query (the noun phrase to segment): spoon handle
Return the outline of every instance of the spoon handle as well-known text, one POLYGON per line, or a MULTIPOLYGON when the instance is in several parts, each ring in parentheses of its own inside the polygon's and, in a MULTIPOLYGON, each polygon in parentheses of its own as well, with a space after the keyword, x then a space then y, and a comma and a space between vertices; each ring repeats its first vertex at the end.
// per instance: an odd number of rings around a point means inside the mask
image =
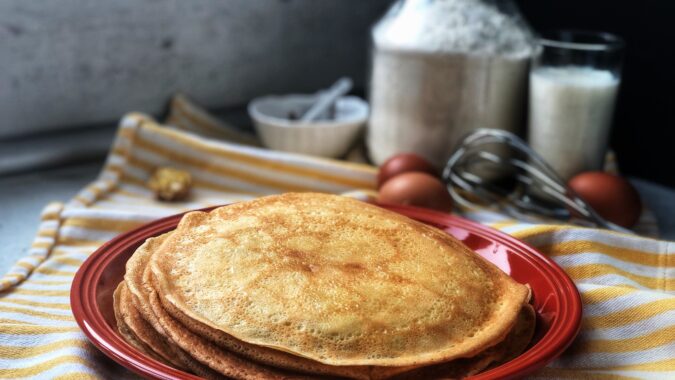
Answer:
POLYGON ((313 121, 333 104, 338 99, 350 91, 353 84, 351 78, 343 77, 337 81, 324 93, 319 95, 317 100, 303 115, 300 119, 300 121, 305 122, 313 121))

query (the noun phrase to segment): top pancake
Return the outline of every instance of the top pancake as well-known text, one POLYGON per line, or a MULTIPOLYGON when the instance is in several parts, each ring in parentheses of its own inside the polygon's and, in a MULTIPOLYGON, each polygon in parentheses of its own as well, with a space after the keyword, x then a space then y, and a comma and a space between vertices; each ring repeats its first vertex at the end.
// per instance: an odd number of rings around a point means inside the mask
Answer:
POLYGON ((310 193, 298 194, 290 193, 219 208, 209 213, 195 212, 186 214, 175 231, 152 257, 150 264, 158 291, 164 299, 187 316, 243 341, 284 351, 332 365, 417 366, 472 356, 502 340, 514 324, 519 311, 528 296, 528 290, 447 234, 398 214, 345 197, 310 193))

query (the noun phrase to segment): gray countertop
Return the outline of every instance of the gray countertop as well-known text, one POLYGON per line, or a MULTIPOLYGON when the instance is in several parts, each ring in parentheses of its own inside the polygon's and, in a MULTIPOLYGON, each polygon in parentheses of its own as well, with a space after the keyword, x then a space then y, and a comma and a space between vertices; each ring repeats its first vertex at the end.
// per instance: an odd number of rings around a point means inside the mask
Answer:
MULTIPOLYGON (((38 226, 40 213, 43 207, 52 201, 67 201, 77 193, 84 186, 95 179, 103 163, 103 159, 77 164, 72 164, 46 170, 0 177, 0 204, 3 211, 3 217, 0 221, 0 273, 7 271, 13 263, 26 253, 33 239, 38 226)), ((663 239, 675 240, 675 190, 640 180, 632 180, 647 205, 656 215, 663 239)))

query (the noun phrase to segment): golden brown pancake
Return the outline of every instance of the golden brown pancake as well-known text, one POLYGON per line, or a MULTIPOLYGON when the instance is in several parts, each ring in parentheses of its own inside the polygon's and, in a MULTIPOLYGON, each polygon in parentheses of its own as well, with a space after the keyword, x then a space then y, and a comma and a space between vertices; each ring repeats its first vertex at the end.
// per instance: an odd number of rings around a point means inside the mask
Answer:
POLYGON ((222 349, 236 354, 254 362, 273 367, 296 372, 319 375, 328 375, 359 379, 370 379, 371 366, 332 366, 265 347, 257 346, 238 340, 223 332, 212 328, 198 321, 191 320, 171 304, 166 303, 160 298, 163 309, 174 319, 193 333, 214 343, 222 349))
POLYGON ((381 368, 373 372, 373 379, 384 378, 395 380, 438 379, 459 379, 477 374, 491 367, 495 367, 508 361, 523 352, 532 339, 535 326, 534 310, 530 304, 524 304, 521 309, 516 324, 503 341, 471 358, 464 358, 444 363, 418 368, 398 374, 393 368, 381 368))
MULTIPOLYGON (((521 352, 531 340, 534 324, 534 313, 532 307, 526 304, 513 322, 516 326, 509 326, 503 335, 485 345, 480 352, 467 353, 465 357, 433 365, 427 363, 399 366, 373 366, 369 365, 333 366, 265 346, 260 346, 240 340, 221 329, 192 318, 163 295, 155 292, 154 280, 147 264, 154 253, 175 248, 175 244, 167 234, 147 241, 140 247, 127 264, 125 279, 128 289, 122 285, 115 295, 115 309, 121 334, 140 350, 149 354, 158 353, 164 358, 175 357, 174 362, 179 366, 187 367, 199 375, 209 378, 220 377, 209 366, 227 376, 238 378, 310 378, 305 375, 293 375, 293 372, 361 378, 383 379, 388 378, 404 379, 425 378, 459 378, 480 372, 490 365, 495 366, 507 361, 521 352), (179 347, 186 349, 188 354, 179 347)), ((197 221, 192 225, 203 233, 203 213, 199 213, 197 221)), ((442 241, 443 233, 432 228, 428 233, 442 241)), ((182 236, 183 243, 194 243, 193 236, 182 236)), ((194 214, 189 214, 181 224, 190 223, 190 218, 194 218, 194 214)), ((523 302, 529 299, 529 289, 525 288, 523 302)), ((368 219, 375 218, 369 214, 368 219)), ((225 228, 232 228, 231 224, 225 228)))
POLYGON ((115 317, 117 324, 118 331, 125 341, 140 351, 152 358, 166 364, 170 364, 142 342, 128 326, 125 321, 124 315, 125 313, 124 307, 121 301, 121 294, 125 287, 124 282, 121 282, 116 289, 113 295, 113 306, 115 317))
POLYGON ((144 273, 150 258, 153 253, 157 250, 171 233, 166 233, 157 237, 147 239, 134 253, 127 262, 125 268, 126 270, 124 278, 133 301, 139 311, 143 316, 156 330, 159 326, 154 319, 154 315, 150 306, 148 292, 144 290, 143 279, 144 273))
MULTIPOLYGON (((534 310, 529 304, 525 304, 522 308, 515 326, 509 333, 504 341, 472 358, 459 359, 421 369, 416 367, 354 367, 352 371, 346 371, 341 367, 332 367, 334 372, 344 372, 342 376, 360 378, 382 379, 393 378, 397 379, 438 378, 459 378, 473 375, 480 372, 495 362, 500 364, 509 360, 514 356, 522 352, 530 341, 534 330, 534 310)), ((182 316, 174 319, 184 327, 200 337, 204 337, 229 351, 247 353, 248 359, 263 364, 275 365, 274 360, 259 360, 260 353, 252 352, 257 348, 243 342, 239 342, 217 330, 212 330, 207 326, 200 325, 197 321, 187 320, 182 316)), ((325 374, 325 368, 319 368, 319 372, 313 372, 312 366, 300 368, 301 372, 320 374, 325 374)), ((300 363, 307 362, 307 359, 296 357, 294 359, 300 363)), ((176 311, 165 310, 171 318, 176 311)), ((299 368, 298 363, 288 365, 293 368, 299 368)), ((271 350, 260 347, 263 354, 271 350)), ((290 361, 294 358, 289 355, 290 361)), ((288 354, 278 352, 282 355, 288 354)))
POLYGON ((536 314, 534 308, 529 304, 525 304, 521 310, 519 317, 519 321, 508 335, 504 342, 500 343, 500 346, 504 347, 504 351, 500 358, 493 363, 492 366, 497 366, 505 363, 515 358, 526 350, 533 338, 535 332, 536 322, 536 314))
POLYGON ((171 365, 179 369, 185 369, 186 367, 181 361, 176 359, 176 355, 171 345, 166 343, 158 334, 141 316, 132 302, 125 282, 121 282, 118 288, 118 292, 120 316, 128 329, 146 348, 160 358, 163 363, 171 365))
MULTIPOLYGON (((522 352, 531 339, 534 329, 534 312, 531 306, 526 304, 519 315, 519 319, 514 328, 503 342, 473 358, 461 359, 420 369, 414 369, 391 367, 372 367, 371 379, 379 379, 392 378, 397 379, 442 378, 460 378, 473 375, 487 368, 491 363, 498 361, 497 365, 512 359, 511 355, 522 352)), ((220 378, 215 372, 202 369, 193 372, 203 377, 210 378, 220 378)), ((141 347, 136 347, 149 354, 141 347)))
POLYGON ((152 292, 150 296, 150 304, 164 330, 171 339, 175 343, 197 360, 223 375, 235 379, 268 379, 273 380, 290 379, 310 379, 314 377, 303 375, 296 375, 260 365, 243 359, 192 333, 164 311, 156 293, 152 292))
POLYGON ((121 282, 116 291, 118 301, 115 305, 117 323, 120 333, 125 340, 140 351, 152 358, 167 365, 183 370, 187 370, 206 379, 222 379, 221 375, 198 362, 183 351, 170 342, 168 352, 159 352, 151 345, 146 344, 141 337, 145 337, 146 332, 140 330, 140 337, 137 333, 138 327, 133 324, 138 322, 139 320, 135 318, 129 319, 128 314, 138 313, 133 304, 129 303, 125 298, 129 298, 125 282, 121 282), (166 359, 167 354, 174 354, 170 361, 166 359), (132 324, 126 324, 128 320, 132 324))
MULTIPOLYGON (((262 364, 288 370, 312 374, 321 374, 354 378, 359 379, 367 379, 371 370, 367 367, 352 367, 348 366, 338 367, 327 365, 279 351, 253 345, 239 341, 217 330, 210 330, 203 329, 201 323, 184 318, 174 310, 169 310, 172 317, 190 329, 194 333, 210 340, 226 350, 262 364)), ((134 254, 127 262, 126 267, 125 279, 130 292, 134 294, 134 303, 139 310, 143 308, 142 316, 152 324, 153 332, 161 337, 163 342, 157 342, 150 335, 148 345, 157 351, 165 352, 174 357, 182 352, 166 335, 150 306, 149 299, 149 293, 153 290, 150 283, 149 270, 145 269, 153 252, 159 248, 169 234, 168 233, 158 237, 148 239, 134 254), (170 350, 166 350, 166 345, 170 350)))
POLYGON ((165 363, 170 362, 176 368, 186 370, 208 379, 219 378, 219 374, 197 361, 168 338, 161 327, 150 306, 148 294, 144 289, 142 276, 151 254, 164 240, 168 234, 149 239, 135 251, 134 255, 127 261, 124 285, 126 285, 120 293, 120 299, 129 305, 126 319, 128 328, 133 331, 135 336, 148 348, 163 358, 165 363))
POLYGON ((216 209, 210 213, 196 212, 186 214, 176 230, 152 256, 150 266, 164 307, 158 302, 151 302, 154 311, 167 309, 176 310, 186 317, 244 342, 285 352, 334 366, 421 366, 473 356, 503 340, 512 328, 529 291, 450 236, 436 229, 383 209, 344 197, 312 193, 291 194, 263 198, 216 209))

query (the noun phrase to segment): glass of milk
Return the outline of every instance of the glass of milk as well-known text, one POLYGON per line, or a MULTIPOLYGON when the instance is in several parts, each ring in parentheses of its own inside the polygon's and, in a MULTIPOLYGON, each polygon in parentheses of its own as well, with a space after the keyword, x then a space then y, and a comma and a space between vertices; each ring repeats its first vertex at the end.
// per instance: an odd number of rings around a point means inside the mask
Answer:
POLYGON ((602 169, 608 145, 609 133, 620 81, 624 43, 619 37, 606 33, 579 31, 559 31, 539 39, 539 48, 533 59, 530 71, 530 81, 528 142, 559 174, 562 179, 566 180, 583 171, 602 169))

